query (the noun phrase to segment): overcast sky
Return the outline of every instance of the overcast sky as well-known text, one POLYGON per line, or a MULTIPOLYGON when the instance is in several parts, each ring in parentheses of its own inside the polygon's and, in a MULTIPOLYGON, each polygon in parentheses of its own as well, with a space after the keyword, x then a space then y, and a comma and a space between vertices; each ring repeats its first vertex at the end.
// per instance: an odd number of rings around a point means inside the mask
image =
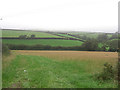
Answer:
POLYGON ((66 31, 64 30, 79 31, 89 31, 100 32, 98 31, 107 32, 116 32, 118 27, 118 1, 120 0, 0 0, 0 18, 2 18, 2 20, 0 20, 0 27, 3 28, 16 28, 25 29, 44 30, 59 30, 66 31))

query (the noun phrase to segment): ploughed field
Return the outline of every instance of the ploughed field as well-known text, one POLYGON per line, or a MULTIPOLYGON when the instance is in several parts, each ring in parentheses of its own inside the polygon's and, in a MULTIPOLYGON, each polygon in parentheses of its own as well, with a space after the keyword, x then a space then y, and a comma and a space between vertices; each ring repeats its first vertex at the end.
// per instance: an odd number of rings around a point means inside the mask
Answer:
POLYGON ((3 79, 3 88, 7 87, 18 88, 43 88, 114 88, 118 85, 110 81, 108 82, 101 83, 93 78, 95 73, 100 72, 103 68, 103 64, 107 62, 113 65, 114 65, 117 63, 118 55, 116 52, 99 52, 79 51, 45 51, 19 50, 15 50, 17 51, 12 51, 12 53, 11 55, 7 57, 3 57, 3 75, 2 73, 3 79))

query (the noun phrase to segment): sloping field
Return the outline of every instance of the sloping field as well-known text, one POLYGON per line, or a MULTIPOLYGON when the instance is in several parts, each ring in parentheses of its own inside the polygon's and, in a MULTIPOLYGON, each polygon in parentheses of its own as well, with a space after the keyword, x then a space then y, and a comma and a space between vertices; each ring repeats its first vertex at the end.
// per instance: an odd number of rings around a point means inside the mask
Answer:
MULTIPOLYGON (((99 33, 95 32, 97 33, 92 32, 94 33, 90 32, 71 32, 73 33, 68 33, 72 35, 82 36, 86 36, 90 38, 97 38, 99 36, 97 35, 104 34, 102 33, 97 32, 99 33)), ((109 38, 113 36, 111 34, 107 34, 107 35, 109 38)))
POLYGON ((102 34, 100 33, 96 33, 84 32, 72 32, 74 33, 70 33, 68 34, 81 36, 86 36, 90 38, 97 38, 99 34, 102 34))
POLYGON ((117 53, 113 52, 90 52, 72 51, 12 51, 12 54, 9 58, 12 57, 12 59, 10 60, 3 60, 3 88, 7 87, 18 88, 113 88, 117 87, 117 84, 116 84, 111 81, 104 83, 99 83, 99 81, 95 81, 92 76, 93 76, 93 74, 102 70, 103 64, 103 63, 108 62, 114 64, 116 63, 117 59, 117 53), (13 56, 14 56, 14 60, 13 58, 12 55, 13 56))
POLYGON ((66 34, 56 34, 67 38, 71 38, 80 39, 66 34))
POLYGON ((36 36, 34 37, 46 37, 57 38, 61 38, 58 36, 47 33, 43 32, 31 31, 21 31, 7 30, 2 30, 2 37, 19 37, 21 35, 25 35, 29 36, 33 34, 36 36))
POLYGON ((28 40, 14 39, 3 39, 2 42, 6 44, 14 44, 21 45, 19 44, 29 45, 33 45, 40 44, 44 45, 57 46, 78 46, 82 45, 83 42, 75 40, 68 40, 54 39, 31 39, 33 40, 29 39, 31 40, 26 39, 28 40))

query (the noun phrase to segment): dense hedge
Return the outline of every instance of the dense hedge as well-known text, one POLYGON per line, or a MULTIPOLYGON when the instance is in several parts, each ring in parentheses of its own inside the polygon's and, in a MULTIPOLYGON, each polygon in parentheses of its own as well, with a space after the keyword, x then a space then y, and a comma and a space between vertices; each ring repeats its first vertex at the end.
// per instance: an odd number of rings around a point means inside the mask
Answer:
POLYGON ((119 45, 117 44, 120 44, 118 41, 119 40, 113 40, 109 42, 103 43, 102 42, 103 46, 101 48, 98 46, 99 42, 95 39, 90 39, 86 41, 80 46, 73 46, 69 47, 61 46, 57 46, 43 45, 37 44, 39 45, 26 45, 20 44, 22 45, 9 44, 5 44, 7 45, 9 49, 14 50, 70 50, 85 51, 114 51, 112 52, 117 51, 119 51, 119 46, 118 48, 119 45), (108 48, 109 47, 109 49, 105 49, 108 48))
POLYGON ((39 45, 18 45, 8 44, 6 45, 10 48, 8 49, 15 50, 79 50, 82 48, 78 46, 71 47, 68 47, 56 46, 43 45, 37 44, 39 45))
MULTIPOLYGON (((7 44, 8 48, 12 50, 70 50, 83 51, 105 51, 102 49, 97 47, 95 48, 90 48, 92 49, 88 48, 87 48, 83 46, 74 46, 70 47, 56 46, 42 45, 38 44, 40 45, 17 45, 11 44, 7 44)), ((112 50, 110 51, 114 51, 116 50, 112 50)))

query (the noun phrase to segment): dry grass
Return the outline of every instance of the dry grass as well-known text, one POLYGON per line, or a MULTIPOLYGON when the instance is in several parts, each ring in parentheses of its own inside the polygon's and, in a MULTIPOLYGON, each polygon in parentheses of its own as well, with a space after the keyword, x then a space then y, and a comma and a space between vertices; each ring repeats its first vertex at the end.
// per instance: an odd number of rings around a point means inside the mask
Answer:
POLYGON ((102 70, 103 64, 107 62, 113 65, 115 65, 117 63, 118 59, 118 53, 116 52, 104 52, 88 51, 42 51, 26 50, 19 50, 15 51, 12 52, 16 52, 17 54, 26 55, 33 55, 42 56, 56 60, 70 60, 79 61, 83 61, 87 60, 85 61, 89 62, 88 66, 87 68, 88 72, 95 72, 97 67, 98 68, 101 70, 102 70))
POLYGON ((43 56, 55 59, 62 60, 98 60, 96 61, 101 60, 108 61, 109 59, 109 61, 113 60, 111 61, 119 59, 118 58, 118 53, 116 52, 100 52, 86 51, 41 51, 27 50, 16 50, 18 51, 14 51, 12 52, 16 52, 23 55, 34 55, 43 56))

